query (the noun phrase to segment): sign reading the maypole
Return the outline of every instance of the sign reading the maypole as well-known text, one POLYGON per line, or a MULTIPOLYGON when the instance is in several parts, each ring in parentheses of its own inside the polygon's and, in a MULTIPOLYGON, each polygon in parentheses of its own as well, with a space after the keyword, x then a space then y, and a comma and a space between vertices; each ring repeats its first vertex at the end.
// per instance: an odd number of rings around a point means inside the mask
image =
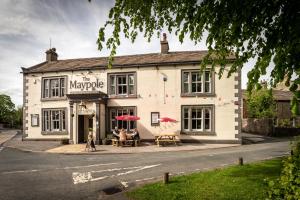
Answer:
POLYGON ((100 80, 97 77, 95 81, 91 81, 91 78, 86 77, 82 77, 82 81, 75 80, 71 80, 70 83, 70 87, 71 91, 72 89, 84 91, 95 90, 100 89, 104 87, 104 82, 100 80))

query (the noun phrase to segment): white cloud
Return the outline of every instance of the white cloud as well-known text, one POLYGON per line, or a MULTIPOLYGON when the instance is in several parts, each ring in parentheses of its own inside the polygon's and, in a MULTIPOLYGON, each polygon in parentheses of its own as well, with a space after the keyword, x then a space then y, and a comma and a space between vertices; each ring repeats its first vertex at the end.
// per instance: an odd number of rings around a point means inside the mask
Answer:
MULTIPOLYGON (((49 1, 43 0, 28 0, 24 1, 10 0, 2 0, 0 3, 0 46, 1 50, 0 59, 0 92, 12 95, 13 100, 17 105, 22 104, 22 78, 20 67, 28 67, 44 61, 45 59, 45 52, 49 47, 49 37, 52 41, 52 46, 56 48, 59 55, 59 59, 63 59, 84 57, 107 56, 110 52, 105 48, 101 53, 97 49, 96 41, 99 27, 105 23, 109 10, 113 5, 113 1, 92 1, 92 3, 82 0, 67 1, 59 0, 53 0, 49 1)), ((117 50, 118 55, 139 54, 143 53, 160 52, 160 46, 159 40, 154 36, 150 43, 140 35, 134 44, 123 37, 121 39, 121 45, 117 50)), ((186 36, 183 45, 178 41, 178 37, 173 34, 168 34, 170 51, 197 50, 201 50, 206 49, 205 40, 195 46, 186 36)), ((245 73, 253 63, 250 63, 243 72, 243 86, 245 86, 246 78, 245 73)))

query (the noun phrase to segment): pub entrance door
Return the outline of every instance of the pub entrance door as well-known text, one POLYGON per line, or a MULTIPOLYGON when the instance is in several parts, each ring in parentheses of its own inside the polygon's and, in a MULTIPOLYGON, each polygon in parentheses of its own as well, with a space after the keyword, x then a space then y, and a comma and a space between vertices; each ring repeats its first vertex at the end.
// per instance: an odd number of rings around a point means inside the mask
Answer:
POLYGON ((88 115, 78 115, 78 143, 86 143, 88 138, 89 131, 90 127, 92 130, 93 126, 93 118, 92 118, 88 115))

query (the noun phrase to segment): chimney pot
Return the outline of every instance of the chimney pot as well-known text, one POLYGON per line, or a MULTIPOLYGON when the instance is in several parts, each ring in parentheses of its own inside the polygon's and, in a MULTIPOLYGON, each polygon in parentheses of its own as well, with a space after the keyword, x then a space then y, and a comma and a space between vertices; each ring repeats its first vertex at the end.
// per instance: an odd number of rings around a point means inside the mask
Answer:
POLYGON ((167 54, 169 50, 169 45, 168 44, 167 37, 166 33, 163 33, 163 39, 164 40, 160 41, 161 47, 161 53, 163 54, 167 54))
POLYGON ((56 52, 56 48, 52 48, 46 51, 46 61, 48 62, 57 61, 58 54, 56 52))

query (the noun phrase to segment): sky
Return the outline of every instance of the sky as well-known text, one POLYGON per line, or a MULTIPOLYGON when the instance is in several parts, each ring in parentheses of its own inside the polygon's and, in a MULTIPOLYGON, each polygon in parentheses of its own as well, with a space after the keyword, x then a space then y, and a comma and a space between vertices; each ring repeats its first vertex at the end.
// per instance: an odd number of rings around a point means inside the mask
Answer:
MULTIPOLYGON (((1 51, 0 56, 0 94, 4 93, 10 96, 15 105, 22 105, 22 93, 23 87, 22 82, 21 66, 26 68, 45 61, 46 57, 45 52, 50 46, 50 37, 51 39, 51 47, 55 47, 60 59, 83 58, 87 57, 108 56, 109 50, 98 51, 96 41, 99 28, 103 25, 108 18, 108 13, 114 2, 110 0, 94 0, 90 3, 86 0, 0 0, 0 47, 1 51)), ((154 36, 149 44, 141 34, 133 44, 128 40, 121 36, 121 45, 117 51, 117 55, 124 55, 160 52, 160 45, 159 38, 154 36)), ((183 44, 178 41, 178 37, 173 34, 167 33, 169 43, 170 51, 206 50, 205 40, 196 45, 186 37, 183 44)), ((242 75, 242 88, 246 88, 247 77, 247 73, 252 67, 256 61, 252 60, 243 66, 242 75)))

